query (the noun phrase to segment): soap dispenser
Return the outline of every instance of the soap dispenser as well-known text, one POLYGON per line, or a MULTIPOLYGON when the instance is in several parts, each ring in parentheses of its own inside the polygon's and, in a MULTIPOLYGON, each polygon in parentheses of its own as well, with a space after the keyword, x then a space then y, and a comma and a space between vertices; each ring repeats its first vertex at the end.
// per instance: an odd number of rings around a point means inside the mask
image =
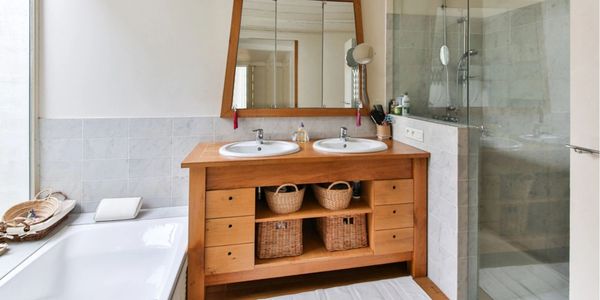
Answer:
POLYGON ((305 128, 303 122, 301 122, 301 124, 299 128, 294 133, 292 137, 292 140, 300 144, 306 143, 309 141, 309 137, 308 133, 305 128))

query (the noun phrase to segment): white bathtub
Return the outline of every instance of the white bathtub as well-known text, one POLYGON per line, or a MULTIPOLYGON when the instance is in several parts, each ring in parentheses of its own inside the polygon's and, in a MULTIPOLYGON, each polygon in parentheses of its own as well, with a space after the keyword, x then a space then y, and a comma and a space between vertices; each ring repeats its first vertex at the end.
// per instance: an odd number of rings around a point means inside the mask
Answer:
POLYGON ((67 226, 53 237, 48 242, 16 268, 0 280, 0 299, 30 300, 37 299, 58 299, 62 300, 79 299, 155 299, 166 300, 170 298, 181 266, 184 259, 187 243, 187 217, 117 222, 97 224, 67 226))

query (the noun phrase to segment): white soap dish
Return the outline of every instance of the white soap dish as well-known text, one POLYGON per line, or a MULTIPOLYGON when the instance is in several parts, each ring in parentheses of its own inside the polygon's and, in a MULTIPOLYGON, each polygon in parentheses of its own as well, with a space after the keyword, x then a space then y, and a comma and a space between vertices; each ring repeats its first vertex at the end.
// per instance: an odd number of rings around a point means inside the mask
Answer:
POLYGON ((110 198, 102 199, 99 204, 95 214, 94 218, 95 222, 106 221, 127 220, 136 218, 141 208, 142 204, 142 197, 132 197, 130 198, 110 198))

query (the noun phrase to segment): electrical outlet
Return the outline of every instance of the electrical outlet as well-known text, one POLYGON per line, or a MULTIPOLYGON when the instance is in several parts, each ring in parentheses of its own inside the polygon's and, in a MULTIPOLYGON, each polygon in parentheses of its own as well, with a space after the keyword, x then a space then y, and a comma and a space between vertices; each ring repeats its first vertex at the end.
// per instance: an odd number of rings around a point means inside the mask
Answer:
POLYGON ((424 141, 424 134, 422 130, 414 129, 415 128, 406 127, 404 131, 404 136, 410 139, 422 142, 424 141))

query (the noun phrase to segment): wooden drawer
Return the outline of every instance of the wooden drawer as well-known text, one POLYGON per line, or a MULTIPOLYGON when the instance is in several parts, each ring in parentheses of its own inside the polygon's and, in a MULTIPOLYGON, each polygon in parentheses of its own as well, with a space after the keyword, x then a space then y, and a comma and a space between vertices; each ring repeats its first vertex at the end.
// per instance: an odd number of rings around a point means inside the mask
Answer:
POLYGON ((215 218, 231 217, 242 216, 247 216, 254 215, 255 211, 255 188, 246 188, 242 189, 222 190, 206 191, 206 219, 215 218))
POLYGON ((244 217, 221 218, 215 219, 210 219, 206 220, 206 227, 205 246, 208 247, 228 245, 250 243, 254 243, 254 216, 246 216, 244 217))
POLYGON ((241 271, 254 269, 254 243, 249 244, 231 245, 227 246, 211 247, 205 248, 205 271, 207 275, 241 271))
POLYGON ((391 229, 413 227, 413 204, 397 204, 393 205, 379 205, 375 206, 374 211, 374 225, 373 223, 374 230, 391 229))
POLYGON ((398 204, 407 203, 413 203, 413 179, 403 179, 401 180, 388 180, 374 181, 372 187, 374 204, 377 205, 398 204))
POLYGON ((374 254, 382 254, 397 253, 413 251, 413 228, 405 228, 401 229, 381 230, 375 231, 374 244, 374 254))

